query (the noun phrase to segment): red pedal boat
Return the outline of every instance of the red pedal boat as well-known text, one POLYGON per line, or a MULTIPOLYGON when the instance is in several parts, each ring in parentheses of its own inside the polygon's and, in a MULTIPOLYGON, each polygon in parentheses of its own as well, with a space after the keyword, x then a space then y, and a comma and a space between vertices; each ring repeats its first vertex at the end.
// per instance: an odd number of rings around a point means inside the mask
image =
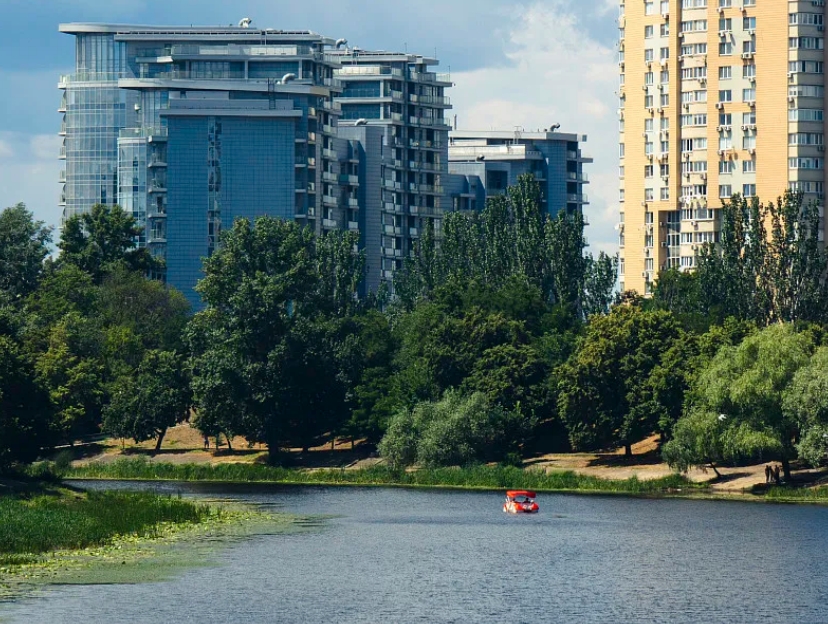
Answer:
POLYGON ((503 507, 503 512, 516 514, 521 513, 538 513, 539 507, 535 501, 536 495, 534 491, 518 490, 516 491, 507 491, 506 496, 506 501, 503 507))

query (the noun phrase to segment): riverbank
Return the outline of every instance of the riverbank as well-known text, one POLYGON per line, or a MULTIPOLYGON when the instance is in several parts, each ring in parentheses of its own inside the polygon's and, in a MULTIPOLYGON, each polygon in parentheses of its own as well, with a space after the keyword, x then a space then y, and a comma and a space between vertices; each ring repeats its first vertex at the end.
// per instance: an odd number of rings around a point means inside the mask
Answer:
POLYGON ((657 478, 641 479, 634 475, 625 479, 606 479, 574 472, 498 465, 408 470, 395 470, 381 464, 359 468, 340 468, 310 469, 274 467, 261 464, 240 463, 200 464, 174 464, 132 457, 105 463, 90 463, 69 468, 62 476, 72 479, 169 481, 229 483, 270 483, 288 485, 404 487, 479 490, 526 489, 552 493, 613 494, 634 496, 702 498, 709 500, 748 500, 768 502, 828 504, 828 487, 767 487, 763 485, 742 491, 716 489, 674 473, 657 478))
POLYGON ((185 499, 146 492, 80 492, 65 488, 27 483, 22 492, 0 495, 0 600, 24 596, 47 584, 130 583, 163 580, 180 570, 210 563, 212 552, 224 541, 237 537, 261 533, 284 532, 304 528, 301 519, 283 515, 268 514, 214 502, 195 502, 185 499))
POLYGON ((396 470, 382 464, 362 468, 306 469, 274 467, 261 464, 236 463, 210 464, 175 464, 148 460, 144 458, 123 458, 109 463, 90 463, 68 469, 62 476, 69 478, 88 479, 189 481, 251 483, 276 483, 290 485, 394 486, 497 490, 510 489, 530 489, 547 492, 577 492, 610 493, 641 495, 675 493, 684 489, 700 488, 680 475, 671 475, 660 479, 640 480, 636 476, 623 480, 611 480, 577 474, 571 471, 557 472, 498 465, 487 465, 464 468, 444 468, 409 470, 396 470))

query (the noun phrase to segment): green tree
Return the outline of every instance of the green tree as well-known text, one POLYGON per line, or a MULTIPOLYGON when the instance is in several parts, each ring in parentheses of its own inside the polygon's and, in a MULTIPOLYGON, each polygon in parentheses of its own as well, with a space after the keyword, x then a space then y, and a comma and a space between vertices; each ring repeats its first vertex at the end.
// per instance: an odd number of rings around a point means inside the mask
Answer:
POLYGON ((527 421, 518 410, 508 410, 490 403, 481 392, 466 397, 459 392, 448 391, 441 401, 420 403, 411 410, 403 409, 393 417, 386 434, 379 445, 380 453, 396 468, 416 463, 428 467, 462 465, 493 461, 501 461, 518 452, 521 443, 528 432, 527 421))
POLYGON ((70 217, 63 225, 59 246, 61 253, 59 259, 61 265, 71 264, 76 266, 90 275, 96 283, 100 283, 107 271, 119 263, 131 270, 147 273, 158 266, 158 261, 152 257, 146 248, 139 248, 136 243, 137 238, 142 232, 135 219, 120 207, 95 204, 90 211, 70 217))
POLYGON ((190 306, 183 294, 173 288, 156 281, 148 279, 138 272, 129 271, 122 267, 117 267, 103 276, 102 281, 97 293, 96 310, 101 321, 106 325, 129 329, 138 339, 144 350, 181 351, 183 346, 182 337, 189 318, 190 306))
POLYGON ((347 358, 341 351, 347 343, 334 317, 355 298, 362 262, 343 257, 340 245, 336 254, 298 224, 262 216, 253 224, 241 219, 222 238, 222 247, 204 262, 205 277, 196 287, 209 307, 195 316, 189 336, 194 362, 194 385, 200 412, 225 417, 228 397, 238 392, 236 403, 243 434, 251 441, 265 442, 273 455, 285 444, 297 442, 305 448, 323 433, 338 430, 346 416, 346 390, 341 362, 347 358), (219 397, 219 405, 205 404, 212 397, 219 397), (215 375, 230 375, 223 379, 215 375))
POLYGON ((42 447, 50 446, 54 443, 52 421, 53 413, 47 392, 39 385, 34 371, 27 361, 18 344, 9 336, 0 335, 0 474, 17 463, 25 463, 36 459, 42 447))
POLYGON ((52 228, 45 226, 43 222, 35 221, 33 215, 22 202, 0 212, 0 291, 5 291, 13 300, 28 295, 36 288, 43 269, 43 263, 49 252, 48 247, 52 239, 52 228))
POLYGON ((130 437, 137 443, 156 438, 156 453, 160 450, 167 429, 186 419, 192 402, 190 379, 183 358, 174 352, 148 351, 135 373, 119 379, 113 388, 111 401, 104 410, 103 429, 112 435, 123 438, 130 437))
POLYGON ((617 306, 606 317, 592 317, 574 355, 559 370, 558 411, 569 433, 570 441, 574 449, 595 449, 617 444, 623 445, 627 455, 631 455, 631 445, 657 429, 658 412, 638 403, 642 390, 653 370, 659 363, 662 355, 678 338, 679 332, 675 319, 667 312, 647 312, 635 306, 617 306))
POLYGON ((39 383, 48 390, 55 413, 55 429, 62 439, 72 443, 81 436, 96 432, 100 423, 102 410, 108 399, 106 381, 106 371, 101 359, 102 346, 99 325, 72 312, 51 329, 47 350, 38 356, 35 366, 39 383))
POLYGON ((723 346, 708 367, 702 372, 693 388, 687 408, 688 414, 698 410, 721 415, 729 442, 727 457, 733 460, 754 457, 763 451, 778 455, 782 464, 786 479, 790 478, 790 460, 796 456, 795 442, 800 436, 801 426, 796 417, 796 410, 783 409, 783 401, 797 371, 808 364, 814 346, 807 335, 799 333, 790 325, 773 325, 747 338, 737 347, 723 346))

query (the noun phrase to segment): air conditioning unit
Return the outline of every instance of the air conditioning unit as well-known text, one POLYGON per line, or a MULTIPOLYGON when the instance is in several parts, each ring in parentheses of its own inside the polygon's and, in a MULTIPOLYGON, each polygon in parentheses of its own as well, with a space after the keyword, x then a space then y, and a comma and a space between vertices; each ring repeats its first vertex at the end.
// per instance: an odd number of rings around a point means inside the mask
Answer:
POLYGON ((662 107, 658 107, 657 109, 657 113, 660 113, 658 114, 663 115, 664 109, 662 107))
POLYGON ((723 6, 719 6, 718 9, 718 11, 721 15, 724 11, 724 7, 723 6))
POLYGON ((642 90, 647 91, 648 87, 647 85, 643 85, 642 88, 642 90))
POLYGON ((793 103, 795 100, 795 96, 789 95, 788 98, 788 102, 793 103))
POLYGON ((745 102, 749 107, 755 107, 756 105, 756 104, 755 100, 749 100, 745 102))
POLYGON ((724 126, 720 125, 717 126, 717 131, 720 132, 722 132, 724 128, 724 126))
POLYGON ((661 247, 668 247, 668 243, 666 241, 662 241, 661 243, 661 247))
POLYGON ((689 110, 689 103, 683 103, 683 107, 685 110, 689 110))
POLYGON ((824 25, 817 25, 817 29, 818 31, 823 32, 824 30, 824 25))
POLYGON ((717 152, 719 156, 723 156, 725 154, 725 150, 718 150, 718 152, 717 152))
POLYGON ((697 222, 695 220, 691 220, 691 226, 695 227, 697 226, 697 222))
POLYGON ((698 245, 696 244, 692 244, 691 247, 692 250, 696 250, 698 247, 698 245))
POLYGON ((750 36, 756 35, 755 34, 755 30, 753 29, 749 29, 745 32, 750 36))
POLYGON ((700 176, 702 180, 706 180, 707 178, 707 174, 705 173, 701 173, 700 176))
POLYGON ((645 271, 640 275, 644 278, 647 278, 647 274, 648 275, 646 271, 645 271))
POLYGON ((707 79, 703 77, 699 78, 700 85, 706 85, 707 79))
POLYGON ((724 105, 723 102, 717 102, 715 105, 716 109, 722 110, 720 109, 722 109, 724 105))
POLYGON ((664 90, 664 86, 663 84, 659 84, 657 88, 658 88, 659 91, 663 91, 664 90))
POLYGON ((754 155, 755 154, 755 150, 754 148, 750 148, 747 150, 750 155, 754 155))
POLYGON ((642 201, 641 204, 641 206, 646 208, 647 204, 647 202, 646 201, 642 201))
POLYGON ((749 75, 748 80, 751 83, 755 83, 756 81, 756 77, 754 76, 750 76, 749 75))
POLYGON ((825 151, 825 146, 823 145, 818 145, 817 148, 818 151, 823 152, 825 151))
POLYGON ((719 37, 724 37, 727 35, 727 31, 725 30, 719 30, 719 37))
POLYGON ((742 125, 741 128, 742 132, 743 131, 747 130, 747 126, 746 125, 742 125))
POLYGON ((652 114, 654 110, 654 107, 647 107, 646 109, 648 113, 652 114))
POLYGON ((741 56, 742 59, 750 59, 753 55, 755 53, 751 52, 743 52, 741 56))
MULTIPOLYGON (((648 134, 649 133, 645 132, 641 134, 643 138, 648 138, 648 134)), ((743 128, 744 130, 744 127, 743 128)))

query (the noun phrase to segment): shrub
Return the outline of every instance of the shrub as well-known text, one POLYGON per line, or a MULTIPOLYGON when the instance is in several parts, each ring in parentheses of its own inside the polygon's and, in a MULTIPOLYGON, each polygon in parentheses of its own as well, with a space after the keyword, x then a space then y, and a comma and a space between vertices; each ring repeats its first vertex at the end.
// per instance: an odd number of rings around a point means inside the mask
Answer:
POLYGON ((440 402, 422 402, 410 411, 401 411, 392 418, 387 432, 379 446, 380 453, 394 467, 410 465, 416 463, 428 467, 459 465, 463 466, 482 462, 503 461, 518 452, 521 443, 530 429, 530 424, 519 410, 507 410, 498 405, 492 405, 483 393, 476 393, 466 397, 455 391, 448 391, 440 402))

